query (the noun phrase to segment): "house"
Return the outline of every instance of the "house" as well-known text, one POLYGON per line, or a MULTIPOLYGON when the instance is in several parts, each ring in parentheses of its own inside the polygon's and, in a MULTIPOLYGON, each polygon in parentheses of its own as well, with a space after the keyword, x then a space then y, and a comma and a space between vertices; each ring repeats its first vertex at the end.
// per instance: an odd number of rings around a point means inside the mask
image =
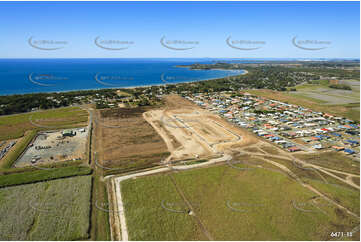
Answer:
POLYGON ((351 131, 349 130, 345 132, 345 133, 353 135, 357 135, 359 133, 356 131, 351 131))
POLYGON ((319 149, 323 149, 322 144, 315 144, 317 145, 313 145, 312 148, 319 150, 319 149))
POLYGON ((283 144, 287 143, 287 141, 283 140, 279 140, 274 142, 277 144, 283 144))
POLYGON ((287 148, 294 147, 294 144, 290 143, 286 143, 282 145, 284 146, 282 147, 287 148))
POLYGON ((302 140, 307 143, 311 142, 313 140, 309 138, 303 138, 302 140))
POLYGON ((350 140, 346 140, 347 143, 351 144, 351 146, 356 146, 360 143, 358 141, 350 140))
POLYGON ((331 147, 337 151, 341 151, 344 150, 344 147, 334 146, 331 147))
POLYGON ((344 149, 344 152, 348 154, 353 154, 356 152, 350 149, 344 149))
POLYGON ((301 149, 295 146, 293 147, 291 147, 287 150, 290 152, 294 152, 302 150, 301 149))
POLYGON ((274 137, 273 137, 269 140, 276 141, 281 140, 281 138, 276 136, 274 137))

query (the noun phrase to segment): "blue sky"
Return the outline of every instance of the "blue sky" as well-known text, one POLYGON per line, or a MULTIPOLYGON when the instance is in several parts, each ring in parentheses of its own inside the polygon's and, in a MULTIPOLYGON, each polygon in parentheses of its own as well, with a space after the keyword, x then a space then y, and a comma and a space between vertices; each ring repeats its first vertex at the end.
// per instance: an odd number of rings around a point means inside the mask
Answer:
POLYGON ((360 48, 360 2, 50 2, 0 2, 1 37, 0 42, 0 58, 150 58, 154 57, 167 58, 200 58, 204 57, 221 58, 359 58, 360 48), (109 50, 96 46, 94 41, 97 36, 99 41, 117 40, 122 43, 108 44, 102 41, 101 46, 114 48, 127 47, 122 50, 109 50), (29 37, 33 37, 30 42, 39 47, 62 47, 56 50, 42 50, 29 45, 29 37), (244 48, 259 48, 252 50, 241 50, 228 46, 225 40, 230 37, 229 42, 234 46, 244 48), (178 48, 194 47, 187 50, 177 50, 165 47, 160 43, 161 37, 167 46, 178 48), (313 49, 324 48, 319 50, 307 50, 296 46, 291 42, 294 37, 299 46, 313 49), (59 41, 55 44, 40 44, 40 40, 59 41), (189 41, 189 44, 173 44, 168 41, 189 41), (236 41, 249 41, 240 45, 236 41))

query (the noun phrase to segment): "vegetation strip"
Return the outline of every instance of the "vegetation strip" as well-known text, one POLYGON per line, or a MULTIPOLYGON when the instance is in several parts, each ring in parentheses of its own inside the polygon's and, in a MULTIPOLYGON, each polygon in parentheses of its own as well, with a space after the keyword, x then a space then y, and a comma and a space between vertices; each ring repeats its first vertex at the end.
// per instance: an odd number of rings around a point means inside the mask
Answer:
POLYGON ((7 175, 0 176, 0 187, 14 186, 17 185, 33 183, 46 181, 51 180, 68 177, 76 176, 87 175, 91 174, 92 169, 85 167, 75 167, 71 166, 73 167, 56 168, 49 170, 40 170, 28 172, 11 174, 7 175))

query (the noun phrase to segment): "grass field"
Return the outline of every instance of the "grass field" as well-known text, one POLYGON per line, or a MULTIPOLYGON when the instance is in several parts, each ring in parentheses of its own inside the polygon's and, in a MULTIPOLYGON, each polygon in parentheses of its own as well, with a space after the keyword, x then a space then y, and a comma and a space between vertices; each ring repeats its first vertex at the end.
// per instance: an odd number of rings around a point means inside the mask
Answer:
POLYGON ((316 155, 295 155, 296 157, 301 159, 307 162, 336 170, 347 172, 355 174, 360 174, 360 163, 353 160, 345 155, 341 154, 337 152, 331 152, 325 152, 319 153, 316 155))
POLYGON ((93 203, 92 211, 92 215, 91 222, 92 220, 91 236, 91 240, 102 241, 110 241, 110 234, 109 215, 109 211, 106 211, 107 208, 109 208, 108 203, 108 196, 107 191, 106 184, 98 174, 94 174, 92 196, 92 205, 93 203))
MULTIPOLYGON (((181 172, 170 174, 176 183, 172 183, 169 174, 145 177, 131 180, 127 180, 122 183, 122 191, 125 207, 128 231, 131 240, 192 240, 203 239, 207 231, 214 240, 331 240, 330 233, 334 231, 350 231, 359 224, 359 220, 346 214, 344 210, 338 209, 285 175, 274 171, 263 169, 240 170, 226 165, 181 172), (191 216, 186 213, 178 213, 166 210, 161 205, 163 201, 175 210, 188 209, 183 198, 192 203, 195 215, 191 216), (205 229, 195 222, 199 218, 205 229), (181 191, 182 196, 176 191, 181 191)), ((355 234, 350 240, 355 240, 359 239, 359 234, 355 234)), ((354 200, 349 200, 354 204, 354 200)))
POLYGON ((29 113, 19 114, 4 116, 0 116, 0 140, 12 139, 22 137, 27 130, 42 129, 51 129, 64 128, 84 125, 88 118, 88 113, 84 110, 77 107, 69 107, 65 108, 61 108, 29 113), (40 126, 45 126, 45 128, 38 127, 40 126), (37 125, 33 125, 31 122, 35 123, 37 125))
POLYGON ((359 211, 360 192, 356 189, 343 182, 336 179, 328 175, 318 171, 310 169, 302 169, 300 165, 296 165, 291 161, 283 159, 275 158, 269 158, 269 159, 282 165, 286 167, 296 175, 299 179, 317 189, 318 191, 337 202, 341 205, 356 213, 359 211))
POLYGON ((348 118, 356 121, 360 121, 360 110, 355 109, 355 105, 360 106, 360 103, 354 104, 332 105, 325 105, 323 101, 321 100, 303 96, 296 93, 282 92, 265 89, 259 89, 257 90, 246 90, 251 94, 288 103, 302 106, 306 108, 309 108, 315 111, 324 112, 331 114, 348 118))
POLYGON ((124 202, 126 214, 126 221, 130 240, 207 240, 200 230, 192 217, 185 213, 170 212, 162 207, 162 201, 165 206, 170 206, 174 209, 178 210, 183 210, 185 206, 183 201, 177 192, 169 177, 165 176, 152 176, 150 177, 124 181, 122 188, 122 192, 124 195, 124 202))
POLYGON ((70 178, 32 184, 4 188, 0 189, 0 240, 82 240, 88 238, 90 206, 91 176, 80 176, 78 177, 70 178))
POLYGON ((324 194, 336 201, 343 204, 343 205, 351 211, 357 214, 361 213, 360 212, 360 194, 359 190, 354 189, 342 186, 328 184, 315 180, 307 180, 309 181, 307 182, 320 191, 324 194))

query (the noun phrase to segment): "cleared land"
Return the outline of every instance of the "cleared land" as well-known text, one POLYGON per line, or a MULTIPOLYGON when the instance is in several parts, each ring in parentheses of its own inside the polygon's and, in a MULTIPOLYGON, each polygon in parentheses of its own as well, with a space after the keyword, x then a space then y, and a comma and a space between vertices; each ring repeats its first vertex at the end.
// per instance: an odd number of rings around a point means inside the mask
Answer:
POLYGON ((248 134, 247 131, 237 128, 219 117, 176 95, 170 95, 165 98, 166 105, 166 109, 152 110, 145 113, 145 117, 152 125, 162 137, 165 141, 171 154, 167 161, 174 162, 179 160, 192 159, 207 159, 218 155, 223 152, 238 148, 258 141, 256 138, 248 134), (174 140, 177 140, 177 145, 174 145, 174 140))
POLYGON ((143 117, 143 113, 147 111, 147 109, 138 107, 140 108, 125 108, 101 110, 96 116, 95 125, 96 123, 96 136, 99 138, 96 140, 97 154, 97 159, 100 166, 104 167, 105 171, 111 172, 117 170, 126 170, 152 166, 159 163, 163 159, 169 156, 166 144, 153 128, 143 117))
POLYGON ((4 188, 0 189, 0 240, 83 240, 88 238, 90 207, 91 177, 88 176, 75 177, 25 185, 4 188))
MULTIPOLYGON (((215 240, 331 240, 330 232, 342 230, 350 231, 359 224, 358 219, 349 215, 280 172, 274 167, 275 171, 260 168, 241 170, 236 168, 247 168, 243 165, 233 164, 233 166, 225 165, 176 173, 151 176, 128 180, 122 182, 122 194, 130 240, 195 240, 210 237, 215 240), (190 210, 194 211, 191 215, 187 214, 190 210)), ((356 233, 350 240, 357 240, 360 234, 356 233)))

